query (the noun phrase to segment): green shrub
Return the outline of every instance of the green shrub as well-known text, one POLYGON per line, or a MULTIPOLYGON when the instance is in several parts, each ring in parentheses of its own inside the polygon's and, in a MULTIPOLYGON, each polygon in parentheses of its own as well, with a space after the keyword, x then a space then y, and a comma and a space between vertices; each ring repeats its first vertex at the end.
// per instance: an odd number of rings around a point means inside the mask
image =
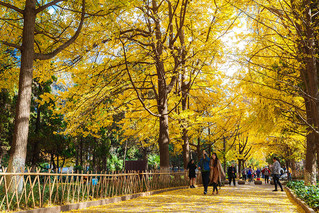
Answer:
POLYGON ((304 185, 304 181, 291 181, 287 183, 287 187, 289 187, 297 196, 298 197, 304 201, 305 201, 308 206, 314 209, 319 210, 319 190, 317 186, 306 186, 304 185))

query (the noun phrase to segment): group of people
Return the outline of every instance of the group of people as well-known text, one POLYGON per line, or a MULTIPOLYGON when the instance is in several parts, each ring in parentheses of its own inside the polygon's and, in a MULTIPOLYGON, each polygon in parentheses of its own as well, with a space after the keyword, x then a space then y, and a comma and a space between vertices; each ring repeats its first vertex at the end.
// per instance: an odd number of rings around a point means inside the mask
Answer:
POLYGON ((269 183, 269 179, 270 171, 268 167, 263 168, 262 170, 258 168, 256 169, 258 170, 253 170, 250 165, 250 167, 249 168, 245 168, 242 170, 242 174, 243 180, 249 179, 247 180, 250 182, 252 182, 256 176, 257 180, 261 177, 261 175, 262 173, 265 179, 265 183, 269 183))
MULTIPOLYGON (((207 195, 208 185, 211 183, 213 186, 213 190, 212 194, 218 194, 218 186, 221 182, 221 180, 226 178, 225 173, 219 160, 216 153, 213 153, 210 158, 204 149, 202 155, 202 156, 198 164, 198 168, 201 172, 202 176, 202 180, 204 188, 204 194, 207 195)), ((277 157, 273 157, 272 173, 268 167, 263 168, 262 170, 258 169, 255 171, 250 167, 242 171, 243 178, 245 181, 247 177, 249 181, 252 181, 254 177, 260 178, 260 176, 262 173, 265 180, 265 183, 269 183, 269 178, 270 174, 273 177, 275 188, 273 191, 278 191, 277 188, 278 185, 283 192, 283 188, 281 184, 279 179, 281 174, 281 167, 279 161, 277 157)), ((196 170, 197 166, 192 158, 188 165, 190 182, 190 188, 195 188, 196 170)), ((228 168, 227 173, 229 181, 230 186, 232 182, 235 187, 236 185, 235 179, 236 177, 236 168, 234 164, 233 164, 228 168)))
MULTIPOLYGON (((211 182, 213 186, 213 194, 218 194, 218 186, 220 182, 221 184, 221 180, 225 178, 225 174, 221 164, 218 158, 216 153, 213 153, 211 157, 208 156, 205 150, 204 150, 201 158, 198 164, 198 169, 201 170, 203 186, 204 186, 204 192, 205 196, 207 194, 208 186, 211 182)), ((190 160, 192 161, 188 164, 190 183, 190 187, 193 188, 195 183, 196 173, 195 171, 197 167, 193 160, 190 160)))

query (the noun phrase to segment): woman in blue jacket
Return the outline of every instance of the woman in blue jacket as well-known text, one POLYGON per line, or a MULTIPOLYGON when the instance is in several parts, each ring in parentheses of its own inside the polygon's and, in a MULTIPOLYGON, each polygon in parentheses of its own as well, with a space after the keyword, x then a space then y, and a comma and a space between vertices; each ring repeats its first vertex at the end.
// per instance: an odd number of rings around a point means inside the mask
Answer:
POLYGON ((198 169, 201 170, 203 186, 204 186, 204 195, 208 194, 207 193, 208 185, 210 181, 209 178, 210 173, 210 169, 209 162, 210 164, 210 159, 207 154, 205 150, 203 150, 203 154, 201 159, 200 160, 198 164, 198 169))

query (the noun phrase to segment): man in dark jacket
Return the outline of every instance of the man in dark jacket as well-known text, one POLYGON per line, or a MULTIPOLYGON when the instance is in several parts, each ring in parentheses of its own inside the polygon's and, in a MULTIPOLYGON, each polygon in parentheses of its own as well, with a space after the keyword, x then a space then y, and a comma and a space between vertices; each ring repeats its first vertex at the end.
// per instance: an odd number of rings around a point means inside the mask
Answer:
POLYGON ((228 170, 227 174, 228 172, 229 186, 231 186, 231 182, 233 179, 233 185, 236 186, 235 180, 236 176, 236 169, 234 163, 232 163, 231 167, 228 168, 228 170))
POLYGON ((206 151, 204 149, 203 151, 203 155, 198 164, 198 169, 200 169, 201 170, 203 186, 204 186, 204 193, 206 196, 207 192, 208 186, 210 180, 209 179, 210 169, 209 165, 210 161, 210 159, 207 155, 206 151))

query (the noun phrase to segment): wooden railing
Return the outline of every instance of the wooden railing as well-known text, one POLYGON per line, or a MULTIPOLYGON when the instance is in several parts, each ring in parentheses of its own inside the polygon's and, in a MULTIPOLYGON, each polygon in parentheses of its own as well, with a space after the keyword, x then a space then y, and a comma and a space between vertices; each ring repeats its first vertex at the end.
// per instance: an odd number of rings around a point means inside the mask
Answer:
POLYGON ((73 173, 65 174, 52 172, 42 173, 37 172, 33 173, 29 171, 22 173, 0 173, 0 211, 9 211, 49 207, 55 205, 64 205, 70 203, 82 202, 113 197, 123 195, 149 191, 171 187, 184 186, 188 186, 188 180, 187 173, 183 172, 163 173, 152 171, 139 173, 135 172, 120 173, 102 174, 95 174, 89 173, 85 174, 73 173), (22 185, 22 190, 18 191, 18 184, 19 180, 22 185))

